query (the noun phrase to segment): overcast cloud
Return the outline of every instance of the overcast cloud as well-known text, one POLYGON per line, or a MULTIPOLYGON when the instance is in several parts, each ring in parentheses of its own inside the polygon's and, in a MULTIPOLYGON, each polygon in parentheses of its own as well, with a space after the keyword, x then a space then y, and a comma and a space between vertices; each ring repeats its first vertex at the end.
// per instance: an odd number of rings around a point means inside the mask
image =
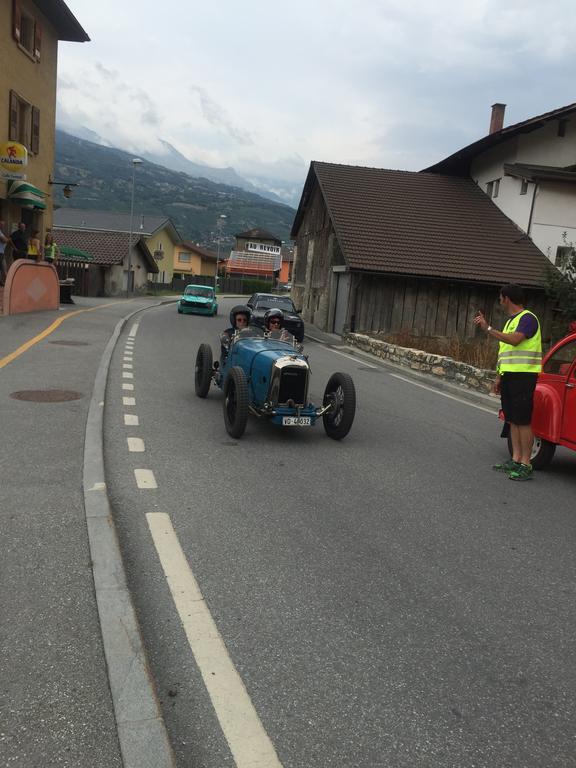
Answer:
POLYGON ((493 102, 507 103, 506 126, 575 101, 576 16, 572 0, 509 0, 505 4, 498 0, 355 0, 292 0, 291 4, 265 0, 221 0, 217 3, 138 0, 67 0, 68 5, 93 41, 85 44, 61 43, 59 61, 58 122, 72 133, 79 126, 91 129, 109 143, 131 152, 162 151, 159 139, 170 143, 191 160, 219 167, 231 166, 247 178, 257 176, 293 182, 303 181, 311 159, 417 171, 486 134, 493 102))

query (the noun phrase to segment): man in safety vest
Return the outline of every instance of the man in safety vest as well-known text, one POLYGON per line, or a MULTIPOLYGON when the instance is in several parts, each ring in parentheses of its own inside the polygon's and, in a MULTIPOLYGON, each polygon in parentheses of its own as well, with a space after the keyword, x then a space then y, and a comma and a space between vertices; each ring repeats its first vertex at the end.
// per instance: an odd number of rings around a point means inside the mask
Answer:
POLYGON ((524 291, 519 285, 508 284, 500 290, 500 304, 509 318, 501 332, 491 327, 481 311, 474 319, 474 323, 500 342, 499 347, 497 370, 498 375, 494 387, 494 392, 500 394, 505 420, 509 424, 513 451, 512 459, 504 463, 494 465, 494 469, 508 473, 510 480, 526 480, 532 477, 531 455, 534 438, 531 427, 534 392, 538 375, 541 370, 542 353, 540 324, 537 317, 525 307, 524 291))

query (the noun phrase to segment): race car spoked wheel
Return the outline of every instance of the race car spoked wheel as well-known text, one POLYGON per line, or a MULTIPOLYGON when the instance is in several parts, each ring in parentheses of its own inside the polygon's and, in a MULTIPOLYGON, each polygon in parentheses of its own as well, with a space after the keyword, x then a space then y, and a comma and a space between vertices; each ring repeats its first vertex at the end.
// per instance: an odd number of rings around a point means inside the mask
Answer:
POLYGON ((201 344, 198 350, 195 368, 195 391, 197 396, 203 398, 207 396, 210 387, 213 365, 212 352, 211 347, 207 344, 201 344))
MULTIPOLYGON (((550 463, 555 453, 556 445, 544 439, 535 436, 530 461, 534 469, 542 469, 550 463)), ((513 456, 513 449, 511 437, 508 435, 508 447, 510 455, 513 456)))
POLYGON ((248 392, 248 387, 246 377, 242 368, 235 366, 230 371, 226 379, 224 386, 224 401, 223 406, 225 426, 228 433, 234 438, 240 438, 245 431, 249 409, 248 392))
POLYGON ((326 434, 333 439, 340 440, 348 434, 354 420, 356 404, 356 397, 354 384, 352 379, 348 374, 337 372, 330 377, 325 389, 323 401, 324 406, 331 402, 334 406, 323 414, 323 422, 326 434))

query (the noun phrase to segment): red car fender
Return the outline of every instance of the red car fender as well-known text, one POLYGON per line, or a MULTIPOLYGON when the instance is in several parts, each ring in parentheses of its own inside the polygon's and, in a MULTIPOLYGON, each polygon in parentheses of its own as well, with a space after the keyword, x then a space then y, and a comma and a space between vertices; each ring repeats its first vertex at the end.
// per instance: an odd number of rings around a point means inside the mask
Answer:
POLYGON ((539 380, 534 395, 534 406, 531 426, 534 433, 537 437, 541 438, 553 443, 558 443, 560 438, 560 431, 563 405, 557 390, 547 382, 539 380))

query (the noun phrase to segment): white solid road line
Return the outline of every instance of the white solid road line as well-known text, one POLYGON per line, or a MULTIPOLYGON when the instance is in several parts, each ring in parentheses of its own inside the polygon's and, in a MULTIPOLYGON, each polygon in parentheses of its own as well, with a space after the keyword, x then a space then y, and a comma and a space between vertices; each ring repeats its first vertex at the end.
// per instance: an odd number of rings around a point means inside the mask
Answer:
POLYGON ((136 404, 136 399, 133 397, 123 397, 123 405, 126 406, 135 406, 136 404))
POLYGON ((127 437, 128 448, 130 452, 145 452, 145 447, 144 441, 142 438, 134 437, 127 437))
POLYGON ((137 415, 133 414, 124 414, 124 424, 127 426, 139 426, 139 418, 137 415))
POLYGON ((129 334, 129 338, 133 338, 135 337, 139 327, 139 323, 135 323, 131 328, 129 334))
POLYGON ((134 389, 134 384, 126 382, 123 382, 122 385, 122 389, 128 391, 133 391, 134 389))
POLYGON ((439 395, 485 412, 493 416, 498 414, 498 409, 497 405, 491 410, 490 408, 472 403, 466 400, 450 394, 441 391, 435 388, 414 381, 410 379, 394 373, 388 374, 393 377, 439 395))
POLYGON ((153 473, 151 470, 145 469, 135 469, 134 473, 137 485, 139 489, 155 489, 158 487, 153 473))
POLYGON ((364 367, 367 367, 371 369, 378 369, 378 366, 373 365, 365 361, 363 358, 344 353, 337 350, 330 346, 329 350, 335 354, 340 355, 355 362, 360 364, 364 367))
POLYGON ((182 550, 168 515, 164 513, 147 513, 146 516, 153 540, 177 610, 193 654, 209 694, 221 727, 230 749, 237 768, 282 768, 275 750, 255 710, 241 678, 231 660, 223 640, 207 607, 199 587, 182 550))

